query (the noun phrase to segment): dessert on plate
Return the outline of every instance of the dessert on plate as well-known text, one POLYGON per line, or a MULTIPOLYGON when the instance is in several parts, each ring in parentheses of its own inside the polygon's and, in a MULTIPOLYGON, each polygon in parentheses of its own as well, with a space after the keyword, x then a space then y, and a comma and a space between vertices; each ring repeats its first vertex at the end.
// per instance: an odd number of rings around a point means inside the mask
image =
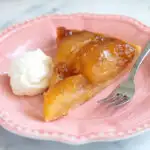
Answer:
POLYGON ((70 30, 60 26, 57 30, 57 54, 53 60, 54 66, 53 72, 49 84, 49 88, 44 94, 44 117, 45 121, 49 121, 57 119, 67 114, 71 108, 75 107, 87 101, 92 97, 102 90, 107 86, 112 83, 113 80, 131 64, 134 63, 135 59, 139 56, 141 48, 137 45, 131 44, 122 40, 105 35, 88 31, 70 30))
POLYGON ((12 90, 15 95, 23 96, 25 95, 29 96, 33 96, 44 92, 44 121, 50 121, 55 120, 65 115, 67 115, 70 109, 79 105, 87 101, 101 91, 110 84, 122 72, 126 70, 130 64, 134 63, 135 59, 139 56, 141 48, 137 45, 131 44, 122 40, 102 34, 83 30, 82 31, 76 30, 70 30, 63 27, 57 27, 57 37, 56 41, 57 45, 57 53, 53 60, 50 56, 46 56, 40 49, 33 51, 27 52, 13 61, 11 65, 9 74, 10 78, 10 83, 12 90))

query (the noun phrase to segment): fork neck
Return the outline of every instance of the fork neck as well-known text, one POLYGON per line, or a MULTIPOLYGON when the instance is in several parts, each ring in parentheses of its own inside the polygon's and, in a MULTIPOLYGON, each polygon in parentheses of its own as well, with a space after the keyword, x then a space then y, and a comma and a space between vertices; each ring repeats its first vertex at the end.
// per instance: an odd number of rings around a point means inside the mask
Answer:
POLYGON ((136 61, 136 62, 130 72, 130 74, 129 78, 134 79, 134 77, 136 73, 139 68, 139 67, 147 55, 149 54, 150 50, 150 40, 146 45, 144 49, 141 53, 137 60, 136 61))

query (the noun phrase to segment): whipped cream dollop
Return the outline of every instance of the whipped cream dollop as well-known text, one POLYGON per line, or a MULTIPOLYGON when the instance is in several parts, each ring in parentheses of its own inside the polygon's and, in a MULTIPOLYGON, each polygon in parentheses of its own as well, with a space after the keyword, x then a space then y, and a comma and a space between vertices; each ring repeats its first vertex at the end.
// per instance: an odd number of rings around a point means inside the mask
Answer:
POLYGON ((52 58, 46 55, 39 49, 31 51, 27 52, 26 52, 22 55, 21 56, 16 58, 12 61, 8 75, 10 76, 10 85, 14 94, 19 96, 24 95, 33 96, 39 94, 43 92, 47 89, 49 85, 49 81, 52 74, 53 66, 52 58))

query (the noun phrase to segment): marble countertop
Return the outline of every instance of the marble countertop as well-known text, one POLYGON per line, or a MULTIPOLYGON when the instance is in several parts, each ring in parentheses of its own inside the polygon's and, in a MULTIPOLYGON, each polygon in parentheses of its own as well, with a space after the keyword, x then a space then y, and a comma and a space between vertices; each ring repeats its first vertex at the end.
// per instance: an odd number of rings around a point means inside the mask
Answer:
MULTIPOLYGON (((0 31, 9 26, 16 23, 21 22, 27 19, 33 18, 40 15, 45 14, 60 13, 58 14, 65 13, 71 13, 84 12, 104 14, 120 14, 130 16, 135 18, 147 25, 150 26, 150 0, 92 0, 31 0, 0 0, 0 31)), ((33 149, 40 150, 42 149, 47 150, 76 150, 150 150, 150 132, 147 132, 135 137, 126 140, 114 142, 103 142, 90 144, 79 146, 72 146, 55 142, 48 142, 32 140, 17 136, 8 132, 1 128, 0 129, 0 150, 35 150, 33 149)))

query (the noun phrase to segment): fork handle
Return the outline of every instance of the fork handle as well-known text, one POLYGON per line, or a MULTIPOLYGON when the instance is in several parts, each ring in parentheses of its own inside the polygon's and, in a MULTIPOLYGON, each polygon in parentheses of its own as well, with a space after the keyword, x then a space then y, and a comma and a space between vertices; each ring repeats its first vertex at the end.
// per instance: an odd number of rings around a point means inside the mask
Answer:
POLYGON ((130 72, 130 74, 129 78, 134 79, 134 77, 139 67, 147 55, 149 54, 150 50, 150 40, 146 45, 144 49, 136 61, 136 62, 130 72))

